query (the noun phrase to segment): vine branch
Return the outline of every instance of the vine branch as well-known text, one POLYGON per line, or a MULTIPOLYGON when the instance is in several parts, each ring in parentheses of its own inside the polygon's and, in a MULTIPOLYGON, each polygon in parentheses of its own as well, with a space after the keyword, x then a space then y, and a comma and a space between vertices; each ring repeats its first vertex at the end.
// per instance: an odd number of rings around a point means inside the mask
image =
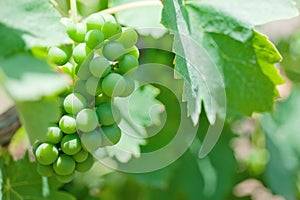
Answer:
POLYGON ((77 21, 77 7, 76 0, 71 0, 70 3, 71 11, 71 15, 72 21, 76 23, 77 21))
POLYGON ((162 2, 158 1, 142 1, 140 2, 136 1, 138 2, 134 2, 126 4, 125 4, 118 6, 106 9, 99 12, 97 13, 102 14, 111 14, 126 10, 134 8, 150 6, 161 6, 163 5, 162 2))

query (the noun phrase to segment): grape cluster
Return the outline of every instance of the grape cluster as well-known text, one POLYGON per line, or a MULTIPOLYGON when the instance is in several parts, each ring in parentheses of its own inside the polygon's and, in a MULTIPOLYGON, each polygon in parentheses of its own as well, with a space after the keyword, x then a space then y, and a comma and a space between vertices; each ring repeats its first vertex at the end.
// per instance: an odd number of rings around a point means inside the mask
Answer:
POLYGON ((67 33, 73 41, 73 46, 67 46, 51 47, 47 53, 52 63, 56 65, 60 71, 68 75, 72 78, 72 83, 69 92, 65 93, 62 99, 63 114, 58 122, 50 126, 45 140, 41 142, 39 141, 34 145, 33 149, 38 165, 37 169, 40 175, 48 177, 54 175, 62 182, 68 182, 73 179, 75 171, 84 172, 90 169, 93 165, 94 159, 91 153, 102 147, 114 145, 119 142, 121 135, 121 130, 118 125, 121 119, 121 114, 117 107, 112 104, 115 97, 125 97, 130 95, 135 89, 135 85, 131 71, 138 66, 139 52, 135 45, 137 41, 138 36, 134 29, 121 27, 111 15, 92 14, 86 19, 85 23, 74 23, 70 21, 65 22, 67 33))

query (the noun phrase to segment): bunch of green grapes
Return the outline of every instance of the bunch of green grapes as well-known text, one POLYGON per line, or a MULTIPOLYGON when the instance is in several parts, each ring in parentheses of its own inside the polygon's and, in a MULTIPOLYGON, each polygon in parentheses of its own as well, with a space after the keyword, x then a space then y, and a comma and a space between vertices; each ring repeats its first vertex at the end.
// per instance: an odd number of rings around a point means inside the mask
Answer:
POLYGON ((73 41, 72 47, 68 46, 51 47, 48 52, 49 58, 57 67, 62 72, 70 76, 72 80, 71 88, 68 92, 64 94, 62 101, 63 114, 60 119, 56 124, 50 126, 45 141, 37 142, 33 149, 38 165, 38 173, 46 177, 54 175, 62 182, 68 182, 72 180, 75 171, 83 172, 89 170, 93 164, 94 159, 91 153, 102 147, 114 145, 118 143, 121 137, 121 130, 118 125, 121 120, 121 112, 113 103, 115 97, 125 97, 130 95, 135 89, 135 84, 132 77, 134 70, 138 65, 139 52, 136 46, 138 35, 134 29, 121 27, 111 15, 92 14, 83 23, 75 23, 68 21, 65 23, 67 32, 69 36, 73 41))

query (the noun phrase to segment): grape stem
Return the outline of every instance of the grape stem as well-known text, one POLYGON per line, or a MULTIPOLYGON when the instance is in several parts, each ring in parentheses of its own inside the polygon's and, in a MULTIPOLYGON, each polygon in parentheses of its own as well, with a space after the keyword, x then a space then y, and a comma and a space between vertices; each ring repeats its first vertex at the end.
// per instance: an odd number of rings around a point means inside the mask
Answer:
POLYGON ((113 14, 122 11, 134 8, 150 6, 161 6, 163 5, 161 1, 136 1, 138 2, 134 2, 126 4, 125 4, 118 6, 103 10, 97 13, 102 14, 113 14))
POLYGON ((55 8, 60 12, 60 14, 64 16, 65 17, 67 17, 68 16, 59 5, 55 0, 50 0, 50 2, 53 6, 55 8))
POLYGON ((77 9, 76 0, 70 0, 71 12, 71 17, 73 22, 76 23, 77 21, 77 9))

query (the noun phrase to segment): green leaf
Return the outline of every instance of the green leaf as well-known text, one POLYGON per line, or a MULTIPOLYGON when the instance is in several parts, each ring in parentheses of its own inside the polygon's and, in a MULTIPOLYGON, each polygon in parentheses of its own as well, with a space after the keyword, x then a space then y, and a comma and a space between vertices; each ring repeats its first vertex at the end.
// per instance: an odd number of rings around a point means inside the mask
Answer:
POLYGON ((56 94, 60 92, 66 88, 66 81, 63 76, 50 69, 46 61, 34 58, 33 56, 25 54, 20 54, 15 56, 2 60, 0 64, 0 79, 3 83, 7 91, 15 101, 33 101, 41 99, 43 97, 52 95, 56 94), (2 70, 2 77, 1 74, 1 68, 2 70))
POLYGON ((16 52, 23 50, 25 47, 25 43, 22 38, 22 31, 17 30, 6 26, 1 23, 0 24, 0 44, 1 42, 0 49, 0 57, 4 56, 3 57, 13 53, 16 52))
POLYGON ((295 88, 295 89, 287 100, 279 104, 273 116, 269 114, 265 114, 261 121, 263 129, 266 135, 267 149, 269 152, 269 161, 266 167, 265 176, 267 185, 271 188, 273 192, 283 195, 287 199, 297 199, 297 175, 299 171, 300 164, 299 160, 300 156, 300 139, 299 130, 300 126, 298 120, 300 116, 300 110, 299 106, 300 100, 300 87, 295 88))
POLYGON ((184 155, 171 165, 160 171, 147 174, 134 175, 135 178, 141 182, 141 178, 145 185, 148 181, 148 185, 155 186, 150 189, 150 195, 149 199, 159 199, 158 194, 168 200, 179 199, 200 200, 221 200, 226 199, 231 192, 232 188, 235 184, 234 175, 236 172, 236 163, 233 151, 229 145, 232 135, 231 131, 227 127, 221 137, 219 142, 208 156, 203 159, 199 159, 198 155, 199 145, 202 145, 197 138, 189 150, 184 155), (153 182, 153 178, 154 176, 157 180, 153 182), (171 178, 168 174, 172 174, 171 178), (153 177, 150 176, 153 173, 153 177), (156 185, 152 184, 156 183, 156 185))
POLYGON ((223 1, 215 0, 203 0, 199 1, 187 1, 187 4, 200 5, 198 6, 205 5, 213 7, 220 12, 224 13, 242 22, 253 25, 260 25, 277 20, 290 18, 298 15, 298 13, 294 0, 264 0, 263 2, 260 0, 250 0, 252 1, 244 0, 227 0, 223 1))
POLYGON ((299 83, 300 81, 300 64, 299 66, 300 58, 300 32, 297 33, 288 38, 283 38, 277 45, 277 46, 283 57, 284 58, 280 66, 284 69, 285 73, 291 81, 299 83))
POLYGON ((28 101, 16 102, 16 104, 22 123, 24 126, 28 135, 29 135, 30 142, 32 143, 36 140, 42 140, 46 137, 47 129, 50 123, 56 123, 58 122, 60 117, 61 117, 61 109, 60 107, 61 105, 57 98, 52 98, 50 99, 46 99, 38 101, 28 101))
POLYGON ((193 34, 194 38, 189 37, 190 35, 190 29, 193 28, 190 24, 197 28, 197 22, 193 21, 189 22, 189 17, 190 17, 181 3, 181 1, 163 1, 165 5, 162 15, 162 22, 166 27, 170 29, 172 34, 174 34, 174 50, 176 54, 175 61, 175 69, 178 76, 184 79, 184 85, 183 100, 188 102, 188 113, 191 117, 195 125, 198 121, 200 112, 201 112, 201 103, 203 102, 209 121, 213 124, 215 122, 217 111, 223 117, 225 113, 224 102, 225 95, 223 91, 224 86, 220 77, 219 73, 211 59, 205 50, 196 42, 202 34, 198 30, 197 34, 193 34))
MULTIPOLYGON (((276 85, 284 83, 273 64, 279 62, 281 58, 277 50, 267 38, 254 30, 254 25, 267 22, 271 20, 277 20, 278 16, 271 18, 268 11, 261 18, 257 16, 264 12, 259 12, 253 8, 245 9, 241 10, 237 5, 242 5, 237 1, 232 0, 225 3, 213 1, 209 4, 207 0, 202 2, 190 1, 184 5, 178 1, 163 1, 165 5, 163 12, 162 23, 175 34, 174 50, 177 55, 175 59, 177 72, 185 79, 183 99, 187 101, 190 114, 194 122, 198 121, 197 117, 201 111, 200 103, 203 102, 210 124, 214 123, 216 114, 222 115, 224 111, 223 99, 225 95, 221 92, 226 90, 227 112, 228 117, 231 118, 241 114, 250 115, 254 112, 272 111, 274 98, 278 97, 278 93, 276 90, 276 85), (248 21, 241 21, 239 14, 245 14, 242 16, 256 15, 248 21), (198 74, 190 63, 197 63, 198 74), (196 44, 191 44, 190 40, 194 40, 196 44), (232 8, 230 12, 224 8, 232 8), (184 54, 184 59, 180 57, 184 54), (231 7, 230 1, 234 6, 231 7), (222 78, 219 78, 219 72, 222 78), (180 32, 179 36, 176 32, 180 32)), ((276 12, 280 13, 279 18, 285 18, 292 17, 297 13, 291 3, 283 3, 281 10, 276 12)), ((255 5, 260 8, 260 2, 255 5)), ((245 5, 252 6, 252 2, 245 5)), ((267 1, 269 5, 273 1, 267 1)))
POLYGON ((67 36, 65 30, 63 26, 60 22, 60 16, 56 9, 51 5, 50 1, 46 0, 21 0, 17 1, 3 0, 0 3, 1 10, 0 15, 0 30, 5 29, 9 31, 4 33, 8 35, 5 37, 0 37, 1 49, 2 50, 7 48, 7 50, 11 50, 11 44, 7 43, 7 38, 14 38, 13 43, 18 43, 19 47, 23 43, 25 43, 27 48, 30 48, 36 46, 52 46, 60 44, 66 42, 67 36))
POLYGON ((7 160, 0 156, 0 162, 2 177, 2 200, 22 200, 28 199, 33 200, 46 199, 53 200, 57 198, 67 200, 74 200, 75 198, 69 194, 62 192, 58 191, 58 185, 56 180, 55 183, 56 186, 50 189, 48 195, 44 195, 42 191, 43 191, 43 187, 49 187, 42 181, 42 177, 37 173, 36 168, 36 163, 30 162, 28 154, 21 160, 15 161, 9 156, 7 160))
MULTIPOLYGON (((161 36, 161 30, 162 30, 166 29, 160 24, 161 16, 162 5, 157 4, 154 4, 160 2, 158 1, 160 0, 150 0, 153 1, 154 5, 140 7, 128 9, 128 10, 121 11, 116 13, 116 17, 119 23, 123 25, 135 28, 139 31, 140 34, 146 35, 150 33, 155 36, 161 36)), ((112 1, 111 2, 110 7, 113 7, 133 3, 139 4, 144 2, 142 1, 148 2, 150 1, 142 0, 114 0, 112 1)))
POLYGON ((164 109, 163 105, 156 98, 159 93, 158 89, 150 85, 147 85, 142 88, 134 92, 130 99, 129 106, 129 112, 131 117, 133 121, 142 126, 146 126, 159 125, 161 121, 160 116, 160 114, 164 109))

